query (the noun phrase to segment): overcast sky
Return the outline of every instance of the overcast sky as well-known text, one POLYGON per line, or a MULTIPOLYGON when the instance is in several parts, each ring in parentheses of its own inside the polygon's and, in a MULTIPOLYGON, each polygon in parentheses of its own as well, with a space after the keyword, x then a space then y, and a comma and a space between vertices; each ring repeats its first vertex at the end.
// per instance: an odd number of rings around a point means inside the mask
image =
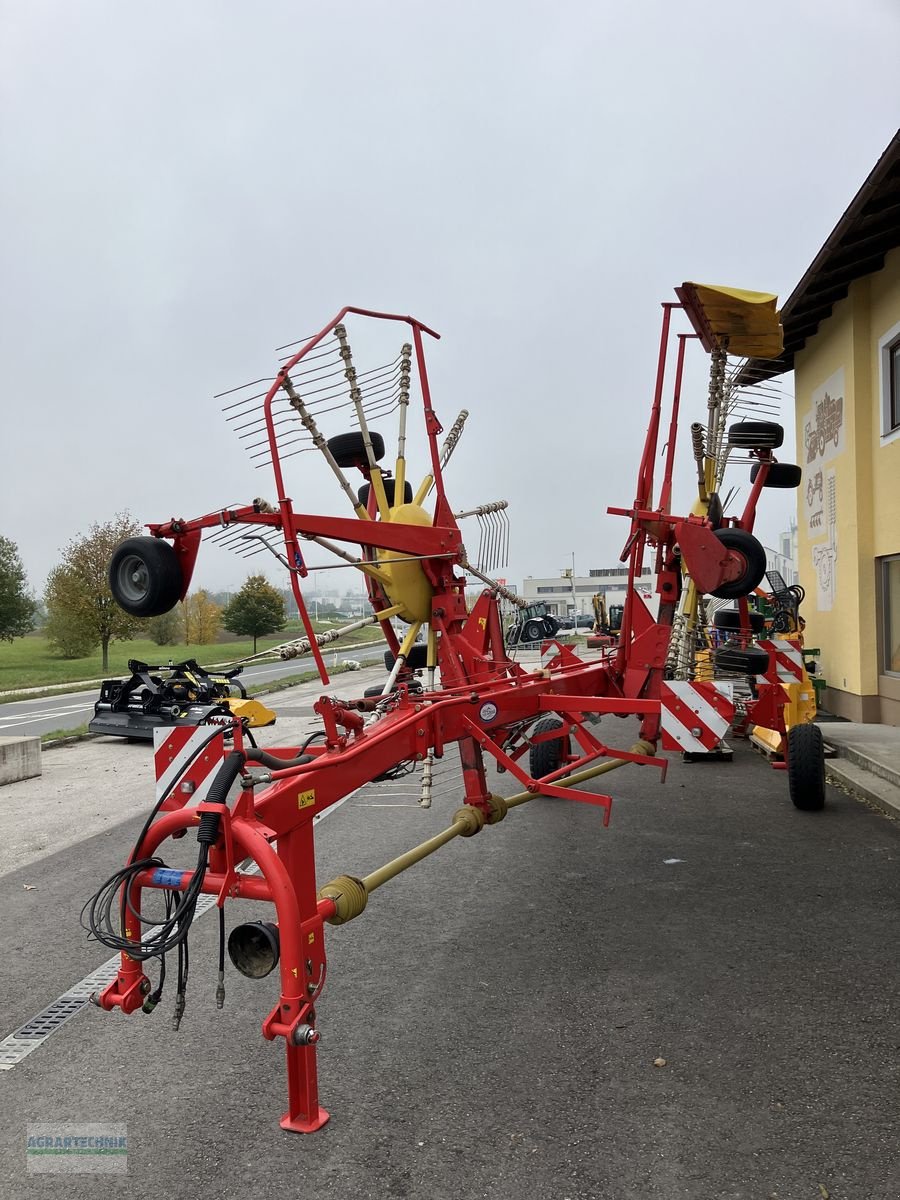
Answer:
MULTIPOLYGON (((444 335, 428 347, 436 410, 446 427, 464 406, 472 415, 446 480, 455 507, 508 498, 512 532, 508 578, 556 573, 576 558, 577 571, 616 564, 628 525, 604 509, 631 502, 655 369, 660 305, 685 278, 789 293, 898 127, 900 7, 894 0, 755 0, 754 5, 662 0, 629 3, 393 2, 158 2, 152 5, 4 0, 0 5, 0 190, 3 465, 0 474, 0 533, 16 541, 37 591, 69 538, 127 508, 141 522, 193 516, 261 494, 275 499, 269 477, 253 469, 212 394, 272 370, 275 347, 318 328, 345 303, 414 314, 444 335)), ((335 484, 303 455, 288 461, 288 490, 300 510, 347 513, 335 484)), ((195 581, 214 589, 240 586, 248 564, 212 547, 202 548, 195 581)), ((788 521, 793 494, 769 492, 758 528, 769 545, 788 521)), ((696 349, 684 425, 705 411, 706 361, 696 349)), ((687 443, 680 448, 681 475, 691 480, 687 443)), ((411 451, 416 476, 425 466, 420 442, 411 451)))

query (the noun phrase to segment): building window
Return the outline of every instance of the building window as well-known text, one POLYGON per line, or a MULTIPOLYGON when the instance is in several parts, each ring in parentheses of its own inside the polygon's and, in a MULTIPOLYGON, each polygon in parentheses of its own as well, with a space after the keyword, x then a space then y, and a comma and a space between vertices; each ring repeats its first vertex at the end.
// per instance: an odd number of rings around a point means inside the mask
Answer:
POLYGON ((884 333, 878 342, 878 360, 880 383, 882 415, 881 424, 881 436, 883 441, 888 440, 892 441, 900 436, 900 322, 884 333))
POLYGON ((882 560, 883 630, 883 669, 888 673, 900 675, 900 555, 882 560))

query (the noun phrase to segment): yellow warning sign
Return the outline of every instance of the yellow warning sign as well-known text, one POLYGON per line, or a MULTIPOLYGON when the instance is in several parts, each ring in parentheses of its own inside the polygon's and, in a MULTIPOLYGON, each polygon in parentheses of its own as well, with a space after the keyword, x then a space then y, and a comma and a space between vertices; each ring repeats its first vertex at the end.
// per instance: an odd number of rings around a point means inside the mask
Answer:
POLYGON ((301 809, 315 805, 316 797, 315 789, 298 792, 298 808, 301 809))

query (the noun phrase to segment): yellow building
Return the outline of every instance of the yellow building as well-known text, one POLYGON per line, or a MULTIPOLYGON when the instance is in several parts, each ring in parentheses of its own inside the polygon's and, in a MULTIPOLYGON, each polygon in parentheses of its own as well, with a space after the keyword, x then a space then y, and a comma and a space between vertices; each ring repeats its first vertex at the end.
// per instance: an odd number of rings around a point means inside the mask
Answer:
POLYGON ((797 459, 805 472, 798 496, 798 567, 806 598, 801 610, 807 621, 806 645, 821 648, 820 671, 827 681, 825 708, 850 720, 900 725, 900 135, 899 131, 784 305, 781 313, 785 336, 785 352, 775 362, 751 361, 744 370, 745 380, 768 378, 794 368, 797 459))

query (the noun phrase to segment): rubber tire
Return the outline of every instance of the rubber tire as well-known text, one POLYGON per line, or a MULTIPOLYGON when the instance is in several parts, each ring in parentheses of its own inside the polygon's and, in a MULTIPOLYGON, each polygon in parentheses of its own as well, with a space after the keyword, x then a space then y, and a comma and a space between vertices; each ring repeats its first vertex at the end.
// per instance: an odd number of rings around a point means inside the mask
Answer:
MULTIPOLYGON (((529 746, 529 772, 533 779, 539 779, 559 769, 562 765, 564 752, 569 748, 564 744, 567 739, 561 737, 529 746)), ((562 728, 562 721, 555 717, 545 717, 538 721, 530 733, 536 734, 562 728)))
POLYGON ((723 507, 721 499, 717 492, 712 492, 709 496, 707 507, 707 517, 713 529, 717 529, 721 526, 724 515, 723 507))
MULTIPOLYGON (((386 497, 389 507, 395 507, 395 488, 396 480, 392 479, 383 480, 386 497)), ((363 507, 367 507, 371 485, 367 482, 359 488, 357 495, 360 503, 363 507)), ((410 483, 405 480, 402 503, 409 504, 413 502, 413 491, 410 483)))
MULTIPOLYGON (((739 611, 735 609, 723 609, 713 614, 713 628, 729 631, 738 631, 742 628, 739 611)), ((767 621, 763 614, 751 610, 748 614, 750 632, 757 634, 764 630, 767 621)))
POLYGON ((534 619, 529 619, 524 625, 522 630, 521 641, 525 643, 535 643, 544 640, 545 634, 545 627, 542 620, 534 619))
POLYGON ((123 540, 113 551, 108 570, 109 587, 117 604, 131 615, 144 618, 157 616, 169 612, 181 598, 185 586, 177 554, 171 543, 156 537, 134 537, 123 540), (134 579, 136 572, 144 576, 139 582, 134 579))
POLYGON ((766 573, 766 552, 761 543, 751 534, 744 530, 736 528, 728 528, 715 531, 715 535, 727 548, 739 551, 747 561, 744 572, 738 579, 724 584, 710 593, 714 597, 724 599, 737 599, 750 594, 756 589, 766 573))
POLYGON ((737 448, 754 449, 777 449, 782 445, 784 438, 784 428, 776 422, 758 421, 743 421, 730 426, 728 432, 728 438, 730 445, 737 448))
MULTIPOLYGON (((353 467, 362 463, 367 464, 368 460, 362 432, 354 432, 338 435, 327 440, 327 446, 338 465, 343 468, 353 467)), ((370 436, 375 460, 379 461, 384 457, 385 451, 384 441, 380 434, 370 430, 370 436)))
POLYGON ((769 655, 767 651, 757 646, 738 647, 727 644, 717 648, 714 652, 714 664, 717 670, 750 676, 763 675, 769 668, 769 655))
POLYGON ((543 626, 545 638, 554 638, 559 631, 560 624, 557 618, 550 614, 548 614, 541 619, 543 626))
POLYGON ((793 725, 788 732, 787 758, 789 790, 791 800, 795 808, 804 811, 819 811, 824 807, 825 794, 824 746, 821 728, 813 724, 793 725))
MULTIPOLYGON (((407 668, 411 670, 419 670, 427 668, 427 643, 416 643, 412 646, 406 661, 407 668)), ((394 654, 389 650, 384 652, 384 661, 385 667, 390 673, 396 660, 394 654)))
MULTIPOLYGON (((767 488, 792 489, 799 487, 802 479, 802 469, 799 465, 779 462, 770 464, 768 472, 763 486, 767 488)), ((751 483, 755 481, 763 464, 758 462, 752 466, 750 476, 751 483)))

